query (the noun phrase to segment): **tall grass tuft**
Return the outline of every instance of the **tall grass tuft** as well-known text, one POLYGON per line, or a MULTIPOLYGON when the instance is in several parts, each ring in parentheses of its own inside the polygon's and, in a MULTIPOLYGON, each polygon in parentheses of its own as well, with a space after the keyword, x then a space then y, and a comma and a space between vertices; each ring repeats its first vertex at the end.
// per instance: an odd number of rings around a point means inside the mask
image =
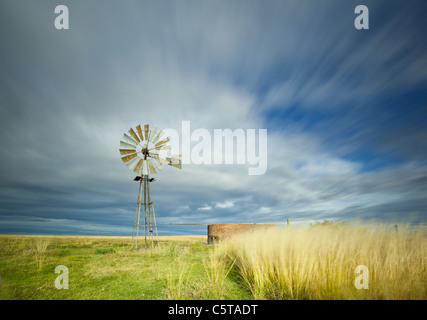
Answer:
POLYGON ((286 230, 277 230, 261 231, 240 235, 223 242, 216 250, 217 259, 228 262, 255 299, 417 299, 427 299, 427 235, 421 230, 414 231, 402 230, 397 233, 389 228, 343 225, 337 226, 329 225, 312 228, 290 228, 286 230), (357 289, 355 285, 356 277, 355 268, 359 265, 365 265, 369 271, 369 289, 357 289))
POLYGON ((167 283, 166 294, 167 298, 171 300, 178 300, 182 298, 182 289, 187 277, 187 270, 185 265, 184 265, 180 267, 178 274, 175 273, 171 270, 166 276, 166 285, 167 283))
POLYGON ((37 269, 38 271, 42 271, 43 266, 45 259, 45 254, 48 246, 50 242, 49 240, 41 239, 36 239, 34 245, 35 254, 35 258, 37 263, 37 269))
POLYGON ((221 288, 223 284, 234 265, 235 262, 229 263, 220 257, 216 251, 215 251, 210 254, 208 258, 203 261, 205 273, 209 281, 209 283, 219 288, 221 288))

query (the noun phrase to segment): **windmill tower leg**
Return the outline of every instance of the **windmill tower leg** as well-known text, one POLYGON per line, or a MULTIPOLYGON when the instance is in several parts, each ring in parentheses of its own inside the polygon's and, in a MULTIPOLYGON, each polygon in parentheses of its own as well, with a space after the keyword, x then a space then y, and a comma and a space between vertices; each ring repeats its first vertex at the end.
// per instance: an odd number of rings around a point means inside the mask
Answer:
POLYGON ((140 217, 142 200, 143 183, 143 179, 141 179, 140 182, 138 194, 136 211, 135 216, 133 232, 132 237, 131 247, 135 246, 135 248, 137 248, 138 242, 138 237, 140 221, 140 217))
POLYGON ((154 207, 152 198, 151 187, 151 182, 148 175, 142 175, 141 177, 139 189, 138 194, 137 204, 134 223, 131 246, 137 249, 138 245, 139 229, 140 227, 144 227, 144 241, 145 247, 159 245, 156 221, 154 207), (144 218, 143 225, 140 224, 142 216, 142 211, 143 211, 144 218))
POLYGON ((158 245, 158 239, 157 228, 153 203, 151 189, 151 182, 148 175, 145 175, 144 178, 145 181, 144 186, 144 206, 145 228, 145 244, 146 246, 150 245, 153 248, 154 244, 158 245), (154 243, 154 237, 156 237, 156 243, 154 243), (148 241, 146 240, 148 236, 148 241))
POLYGON ((147 246, 147 175, 143 175, 144 187, 144 203, 143 201, 144 207, 144 243, 146 248, 147 246))
POLYGON ((149 182, 148 187, 150 197, 152 205, 151 208, 152 214, 153 232, 154 230, 153 236, 153 238, 155 234, 156 240, 156 244, 159 245, 158 235, 157 228, 156 220, 155 215, 154 205, 153 203, 151 189, 151 182, 149 182))

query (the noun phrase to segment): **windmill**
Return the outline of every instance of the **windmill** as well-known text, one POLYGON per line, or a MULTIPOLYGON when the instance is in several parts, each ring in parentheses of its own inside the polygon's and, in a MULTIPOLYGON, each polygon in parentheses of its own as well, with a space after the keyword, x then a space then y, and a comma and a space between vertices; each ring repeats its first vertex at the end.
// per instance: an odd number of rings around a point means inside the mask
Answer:
POLYGON ((132 128, 128 131, 129 135, 125 133, 120 142, 120 152, 121 158, 127 167, 138 175, 133 181, 139 181, 139 188, 131 246, 137 248, 138 242, 139 228, 143 226, 144 230, 145 247, 149 244, 154 245, 154 236, 156 239, 156 244, 158 244, 158 238, 156 221, 151 190, 151 182, 155 181, 155 178, 150 178, 150 174, 154 174, 163 169, 163 165, 167 165, 181 169, 181 155, 171 155, 170 137, 164 137, 164 133, 162 130, 158 132, 156 127, 150 129, 147 123, 142 130, 141 125, 136 126, 136 131, 132 128), (141 210, 143 207, 143 224, 141 224, 141 210))

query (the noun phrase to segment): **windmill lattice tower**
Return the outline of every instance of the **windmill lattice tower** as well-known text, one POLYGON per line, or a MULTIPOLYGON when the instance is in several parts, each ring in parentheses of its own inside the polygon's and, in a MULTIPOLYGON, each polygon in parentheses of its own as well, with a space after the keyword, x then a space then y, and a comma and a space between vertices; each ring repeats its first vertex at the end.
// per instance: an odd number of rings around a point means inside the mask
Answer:
POLYGON ((147 123, 142 131, 141 125, 136 126, 136 131, 132 128, 127 132, 131 135, 124 134, 120 143, 120 152, 122 160, 128 168, 138 174, 133 181, 139 181, 139 189, 133 230, 131 246, 137 248, 138 244, 139 228, 143 226, 144 230, 145 247, 149 245, 153 246, 155 242, 158 246, 158 238, 157 227, 151 189, 151 182, 155 181, 155 178, 150 178, 150 174, 154 174, 163 169, 163 165, 167 165, 181 169, 181 155, 171 155, 170 137, 163 138, 164 132, 162 131, 157 132, 156 126, 150 129, 147 123), (141 225, 141 209, 143 209, 143 220, 141 225))

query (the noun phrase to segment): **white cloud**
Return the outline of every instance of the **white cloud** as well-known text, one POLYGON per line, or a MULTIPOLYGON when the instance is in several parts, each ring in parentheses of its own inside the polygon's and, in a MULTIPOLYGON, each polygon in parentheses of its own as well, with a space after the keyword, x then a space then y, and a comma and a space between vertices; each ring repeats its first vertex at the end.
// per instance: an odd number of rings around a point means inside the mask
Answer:
POLYGON ((205 205, 205 206, 198 208, 197 209, 197 210, 202 211, 211 211, 212 209, 212 207, 208 205, 205 205))
POLYGON ((226 201, 222 202, 219 202, 214 205, 218 208, 225 209, 234 207, 234 202, 230 201, 226 201))

